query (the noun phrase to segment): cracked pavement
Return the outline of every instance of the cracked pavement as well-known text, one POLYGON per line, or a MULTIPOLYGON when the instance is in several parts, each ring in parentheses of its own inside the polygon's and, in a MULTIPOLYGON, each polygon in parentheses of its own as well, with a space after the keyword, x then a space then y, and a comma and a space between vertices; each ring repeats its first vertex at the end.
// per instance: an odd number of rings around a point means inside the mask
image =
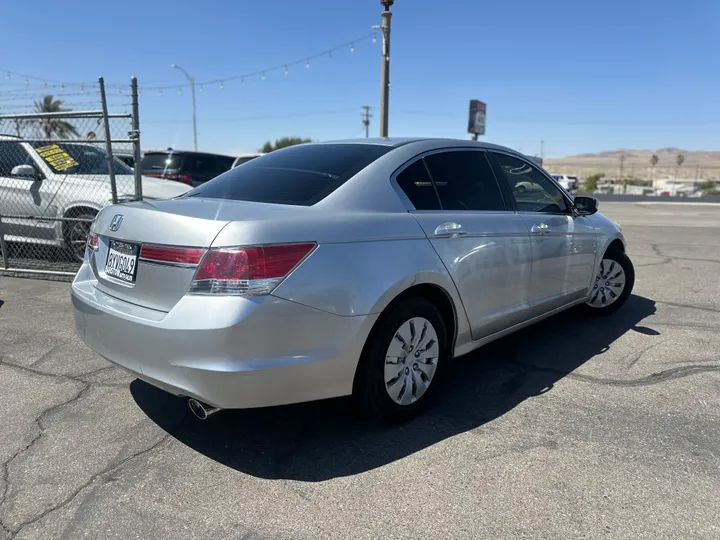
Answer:
POLYGON ((0 390, 5 398, 0 417, 0 539, 153 538, 313 538, 719 538, 720 530, 720 206, 652 205, 600 202, 601 210, 623 225, 637 273, 634 297, 612 318, 584 318, 573 312, 559 315, 453 362, 438 400, 427 413, 405 426, 387 427, 370 424, 354 414, 346 399, 261 410, 223 412, 202 423, 188 416, 185 402, 142 383, 86 349, 74 336, 67 284, 0 277, 0 390))

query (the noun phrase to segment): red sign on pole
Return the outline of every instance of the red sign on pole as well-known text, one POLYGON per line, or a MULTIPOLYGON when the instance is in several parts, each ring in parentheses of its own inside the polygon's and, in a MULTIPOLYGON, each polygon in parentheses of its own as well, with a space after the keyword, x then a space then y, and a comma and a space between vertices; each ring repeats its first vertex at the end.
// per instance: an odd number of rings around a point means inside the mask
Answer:
POLYGON ((486 130, 486 104, 478 100, 470 100, 470 106, 469 117, 468 132, 477 135, 484 135, 486 130))

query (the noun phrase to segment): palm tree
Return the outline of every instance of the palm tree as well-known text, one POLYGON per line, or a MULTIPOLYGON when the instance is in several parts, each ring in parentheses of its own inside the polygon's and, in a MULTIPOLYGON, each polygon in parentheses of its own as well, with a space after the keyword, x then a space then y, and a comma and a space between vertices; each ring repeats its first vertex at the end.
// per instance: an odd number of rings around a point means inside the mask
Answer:
MULTIPOLYGON (((59 138, 71 138, 71 136, 80 136, 77 130, 73 125, 66 121, 56 118, 42 118, 41 123, 42 129, 45 135, 48 139, 55 135, 59 138)), ((35 110, 39 113, 53 113, 70 111, 72 109, 62 108, 63 100, 54 100, 52 95, 45 95, 43 100, 35 103, 35 110)))
MULTIPOLYGON (((683 154, 678 154, 676 158, 676 162, 678 169, 682 166, 685 160, 685 158, 683 154)), ((676 172, 676 179, 677 177, 677 170, 676 172)))
POLYGON ((659 160, 659 157, 655 154, 653 154, 650 159, 650 165, 651 169, 650 180, 652 182, 654 178, 654 169, 657 164, 659 160))

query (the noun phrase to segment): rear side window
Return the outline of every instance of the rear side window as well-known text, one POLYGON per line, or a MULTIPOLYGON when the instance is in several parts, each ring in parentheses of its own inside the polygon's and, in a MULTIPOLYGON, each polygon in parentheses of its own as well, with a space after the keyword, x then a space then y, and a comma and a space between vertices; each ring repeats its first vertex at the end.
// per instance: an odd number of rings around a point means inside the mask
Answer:
POLYGON ((398 175, 396 180, 398 184, 415 208, 417 210, 441 210, 439 200, 423 160, 419 159, 409 166, 398 175))
POLYGON ((439 196, 442 209, 447 210, 500 211, 505 209, 503 198, 493 172, 483 152, 479 151, 451 151, 429 155, 425 158, 428 168, 436 187, 439 196))
POLYGON ((363 144, 313 144, 291 147, 266 154, 231 170, 189 192, 185 196, 305 206, 310 206, 325 198, 362 169, 392 149, 387 146, 363 144))

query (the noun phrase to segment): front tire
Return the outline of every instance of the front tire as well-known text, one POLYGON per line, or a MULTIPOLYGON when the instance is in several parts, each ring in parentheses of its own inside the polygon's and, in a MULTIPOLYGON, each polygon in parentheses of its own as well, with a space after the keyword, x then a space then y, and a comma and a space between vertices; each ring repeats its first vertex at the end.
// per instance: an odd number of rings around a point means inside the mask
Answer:
POLYGON ((364 412, 377 419, 391 423, 407 421, 417 415, 425 408, 437 389, 440 375, 447 357, 447 343, 446 328, 441 315, 433 303, 423 298, 410 298, 397 305, 384 315, 371 335, 359 363, 355 381, 353 396, 356 402, 364 412))
POLYGON ((587 301, 583 307, 589 315, 608 315, 614 313, 624 305, 631 293, 634 285, 635 275, 633 264, 627 255, 621 250, 611 246, 604 255, 587 301))
POLYGON ((91 225, 97 214, 92 214, 87 211, 77 215, 67 216, 73 218, 73 221, 65 221, 63 225, 64 235, 67 248, 67 253, 68 257, 75 262, 82 262, 84 259, 84 255, 87 241, 87 237, 90 231, 91 225), (82 221, 74 221, 76 220, 84 220, 82 221))

